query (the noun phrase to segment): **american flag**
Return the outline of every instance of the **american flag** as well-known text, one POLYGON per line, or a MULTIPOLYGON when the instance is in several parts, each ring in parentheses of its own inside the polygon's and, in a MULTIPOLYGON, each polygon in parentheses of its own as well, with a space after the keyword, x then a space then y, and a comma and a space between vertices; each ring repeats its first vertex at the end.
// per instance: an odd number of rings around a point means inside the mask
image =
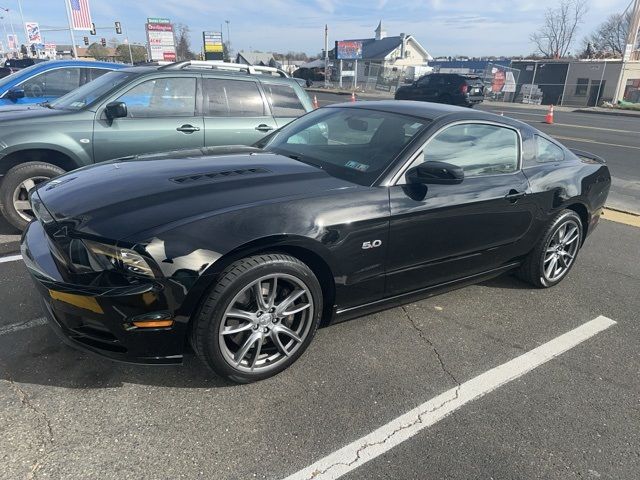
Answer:
POLYGON ((92 30, 92 24, 89 6, 89 0, 69 0, 73 29, 78 30, 92 30))

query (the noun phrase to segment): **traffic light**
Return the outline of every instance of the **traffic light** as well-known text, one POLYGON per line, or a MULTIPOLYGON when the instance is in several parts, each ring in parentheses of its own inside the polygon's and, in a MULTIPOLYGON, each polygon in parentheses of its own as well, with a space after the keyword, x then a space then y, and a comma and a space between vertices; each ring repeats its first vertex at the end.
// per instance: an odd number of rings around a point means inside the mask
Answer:
POLYGON ((117 34, 122 34, 121 22, 117 21, 115 23, 115 29, 117 34))
POLYGON ((95 23, 92 23, 91 25, 92 27, 90 31, 90 35, 96 35, 96 28, 95 23))
POLYGON ((83 38, 85 46, 88 46, 89 44, 89 38, 88 36, 84 36, 83 38))
POLYGON ((103 36, 103 38, 101 38, 101 45, 104 47, 106 47, 107 43, 106 44, 106 40, 103 36))

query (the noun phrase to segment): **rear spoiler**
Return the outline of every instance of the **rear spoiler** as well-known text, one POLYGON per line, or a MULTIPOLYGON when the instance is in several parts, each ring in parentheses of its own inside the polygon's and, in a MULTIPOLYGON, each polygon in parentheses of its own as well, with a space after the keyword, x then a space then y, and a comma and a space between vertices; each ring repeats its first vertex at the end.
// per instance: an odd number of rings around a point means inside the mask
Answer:
POLYGON ((604 164, 608 163, 603 158, 599 156, 592 153, 581 150, 575 149, 570 149, 571 152, 577 156, 582 159, 590 160, 599 163, 604 164))

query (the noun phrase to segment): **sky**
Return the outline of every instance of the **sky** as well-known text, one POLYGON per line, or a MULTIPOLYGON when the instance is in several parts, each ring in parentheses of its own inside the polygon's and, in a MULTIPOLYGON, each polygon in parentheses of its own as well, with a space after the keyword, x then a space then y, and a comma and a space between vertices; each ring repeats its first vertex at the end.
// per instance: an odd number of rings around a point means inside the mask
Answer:
MULTIPOLYGON (((500 56, 527 55, 535 50, 528 37, 542 22, 545 8, 556 6, 557 0, 304 0, 89 0, 94 24, 110 28, 118 19, 128 31, 133 42, 145 42, 144 25, 147 17, 168 17, 175 23, 182 23, 190 27, 192 48, 196 52, 201 50, 201 31, 206 30, 219 30, 222 24, 225 37, 227 33, 225 20, 229 20, 231 47, 233 51, 252 49, 277 52, 298 51, 316 55, 323 49, 324 25, 328 23, 330 48, 335 40, 372 37, 380 19, 388 35, 411 34, 434 56, 500 56)), ((69 32, 44 31, 67 27, 65 0, 22 0, 25 21, 39 22, 46 42, 70 43, 69 32)), ((630 0, 590 0, 588 12, 574 48, 580 45, 580 40, 610 14, 624 11, 630 0)), ((0 8, 8 8, 20 40, 24 39, 18 12, 18 0, 0 0, 0 8)), ((101 30, 93 39, 118 37, 113 29, 101 30)), ((82 42, 83 32, 76 32, 76 43, 82 42)), ((8 14, 0 10, 9 31, 8 14)))

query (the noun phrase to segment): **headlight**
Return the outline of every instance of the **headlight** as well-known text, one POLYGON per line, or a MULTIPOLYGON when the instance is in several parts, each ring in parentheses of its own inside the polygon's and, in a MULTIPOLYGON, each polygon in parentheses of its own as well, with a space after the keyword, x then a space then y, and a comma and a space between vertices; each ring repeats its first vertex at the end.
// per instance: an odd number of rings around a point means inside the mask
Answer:
POLYGON ((100 271, 114 269, 138 275, 154 278, 153 270, 146 259, 141 255, 133 250, 114 246, 88 240, 81 240, 74 239, 70 247, 70 252, 74 265, 81 265, 89 268, 94 271, 100 271), (76 243, 74 249, 74 242, 80 242, 85 246, 87 255, 84 259, 79 251, 75 256, 73 251, 77 251, 78 244, 76 243), (77 258, 81 262, 76 262, 77 258))
POLYGON ((37 194, 33 190, 29 197, 32 210, 36 219, 45 225, 54 222, 54 219, 44 205, 37 194))

